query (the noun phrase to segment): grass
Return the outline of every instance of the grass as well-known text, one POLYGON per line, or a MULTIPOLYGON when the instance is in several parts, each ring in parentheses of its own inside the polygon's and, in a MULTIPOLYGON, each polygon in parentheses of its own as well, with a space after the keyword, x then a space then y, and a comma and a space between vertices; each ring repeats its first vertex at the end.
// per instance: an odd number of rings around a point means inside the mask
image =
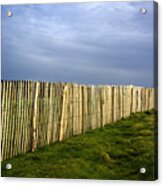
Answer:
POLYGON ((154 111, 147 112, 132 114, 130 117, 105 126, 104 128, 99 128, 81 135, 72 137, 63 142, 58 142, 46 147, 38 149, 33 153, 28 153, 20 155, 17 157, 2 162, 2 177, 26 177, 49 178, 54 178, 99 179, 140 180, 155 180, 157 171, 156 164, 155 135, 157 136, 156 123, 156 112, 154 111), (6 163, 12 163, 12 169, 6 170, 6 163), (146 173, 142 174, 140 172, 141 167, 146 167, 146 173))

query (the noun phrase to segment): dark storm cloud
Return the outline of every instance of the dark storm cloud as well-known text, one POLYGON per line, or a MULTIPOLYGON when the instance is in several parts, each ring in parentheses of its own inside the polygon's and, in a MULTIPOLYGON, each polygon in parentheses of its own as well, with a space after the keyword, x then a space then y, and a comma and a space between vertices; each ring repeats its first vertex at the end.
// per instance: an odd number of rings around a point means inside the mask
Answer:
POLYGON ((66 81, 88 84, 131 84, 147 86, 153 86, 153 11, 153 2, 134 3, 122 2, 109 2, 107 3, 74 3, 39 5, 28 5, 2 6, 2 79, 27 79, 49 81, 66 81), (149 12, 144 15, 140 14, 139 9, 144 6, 149 12), (6 11, 10 9, 13 13, 13 17, 6 17, 6 11))

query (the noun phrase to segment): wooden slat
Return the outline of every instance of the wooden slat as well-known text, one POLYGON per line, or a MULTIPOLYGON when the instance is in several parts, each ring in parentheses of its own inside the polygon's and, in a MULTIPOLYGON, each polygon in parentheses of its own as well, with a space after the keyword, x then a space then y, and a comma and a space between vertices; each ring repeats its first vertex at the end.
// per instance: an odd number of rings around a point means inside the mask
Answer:
POLYGON ((35 94, 34 99, 33 112, 32 127, 32 152, 34 152, 36 148, 37 144, 36 137, 36 129, 37 125, 36 121, 37 117, 37 104, 38 96, 39 84, 40 83, 36 82, 35 87, 35 94))

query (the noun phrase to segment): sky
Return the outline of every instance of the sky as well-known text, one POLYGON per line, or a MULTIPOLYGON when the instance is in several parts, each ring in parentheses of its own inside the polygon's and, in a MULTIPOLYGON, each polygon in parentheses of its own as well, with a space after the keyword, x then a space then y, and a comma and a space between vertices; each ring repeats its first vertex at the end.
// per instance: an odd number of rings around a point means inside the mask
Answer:
POLYGON ((27 80, 55 82, 71 82, 83 84, 87 84, 130 85, 153 87, 153 2, 100 2, 98 3, 71 3, 23 5, 6 5, 2 6, 2 54, 1 75, 3 80, 27 80), (147 14, 141 14, 139 9, 143 7, 147 10, 147 14), (5 15, 9 9, 13 14, 10 18, 5 15))

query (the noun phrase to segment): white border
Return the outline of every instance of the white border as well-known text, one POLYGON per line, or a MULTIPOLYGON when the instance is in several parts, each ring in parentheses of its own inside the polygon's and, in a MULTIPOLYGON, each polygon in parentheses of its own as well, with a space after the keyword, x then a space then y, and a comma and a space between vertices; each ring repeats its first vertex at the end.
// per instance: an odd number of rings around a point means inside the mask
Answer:
MULTIPOLYGON (((161 81, 163 78, 163 63, 162 65, 163 59, 163 54, 161 50, 163 47, 163 39, 161 35, 162 32, 163 34, 163 21, 161 23, 161 19, 163 20, 163 1, 161 0, 156 0, 159 4, 159 180, 158 180, 154 182, 131 181, 113 181, 109 180, 105 181, 95 180, 74 180, 66 179, 68 180, 62 179, 41 179, 13 178, 0 178, 0 184, 4 186, 12 185, 13 186, 26 186, 30 184, 30 186, 37 186, 35 185, 43 186, 48 184, 48 186, 54 185, 57 186, 57 185, 62 186, 74 186, 78 185, 79 186, 83 185, 88 186, 96 186, 100 185, 105 186, 110 186, 120 184, 123 186, 140 185, 144 186, 147 185, 155 185, 155 184, 159 185, 163 185, 163 162, 161 158, 162 156, 163 158, 163 148, 161 148, 161 143, 163 140, 163 126, 162 128, 163 122, 163 114, 161 113, 163 109, 162 106, 163 101, 161 97, 162 94, 163 96, 163 91, 162 87, 163 83, 161 81)), ((47 0, 49 1, 41 0, 1 0, 0 4, 20 4, 33 3, 31 4, 40 3, 49 3, 68 2, 93 2, 98 1, 96 0, 47 0)), ((124 0, 110 0, 112 1, 122 1, 124 0)), ((99 0, 99 2, 103 0, 99 0)))

